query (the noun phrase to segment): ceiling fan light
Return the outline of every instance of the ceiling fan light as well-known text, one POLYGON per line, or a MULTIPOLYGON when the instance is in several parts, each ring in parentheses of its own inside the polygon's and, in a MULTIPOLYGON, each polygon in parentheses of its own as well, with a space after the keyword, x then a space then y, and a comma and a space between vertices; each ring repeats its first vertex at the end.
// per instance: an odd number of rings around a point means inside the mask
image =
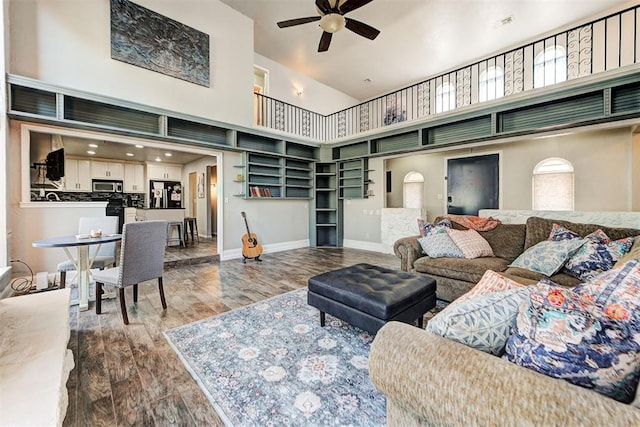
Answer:
POLYGON ((346 22, 344 17, 337 13, 331 13, 323 16, 320 21, 319 26, 325 31, 329 33, 334 33, 340 30, 345 27, 346 22))

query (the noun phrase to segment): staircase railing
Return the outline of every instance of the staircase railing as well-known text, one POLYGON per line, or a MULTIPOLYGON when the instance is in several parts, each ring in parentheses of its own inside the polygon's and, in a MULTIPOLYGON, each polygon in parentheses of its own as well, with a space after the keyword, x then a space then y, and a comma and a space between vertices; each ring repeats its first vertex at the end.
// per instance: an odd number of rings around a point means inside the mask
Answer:
POLYGON ((416 120, 465 106, 493 100, 622 67, 640 62, 640 6, 633 6, 626 9, 456 69, 328 115, 323 115, 256 93, 254 99, 255 124, 318 141, 334 140, 402 122, 416 120))

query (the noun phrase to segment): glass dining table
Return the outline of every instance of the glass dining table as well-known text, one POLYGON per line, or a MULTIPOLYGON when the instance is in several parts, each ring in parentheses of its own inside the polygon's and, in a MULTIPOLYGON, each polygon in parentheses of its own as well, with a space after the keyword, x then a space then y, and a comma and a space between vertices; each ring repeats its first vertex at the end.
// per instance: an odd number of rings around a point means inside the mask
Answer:
POLYGON ((79 310, 83 311, 88 309, 89 293, 90 284, 91 280, 90 275, 90 269, 101 244, 119 241, 123 238, 121 234, 104 234, 98 237, 70 235, 43 239, 32 242, 32 247, 43 248, 62 248, 70 261, 74 264, 77 272, 78 292, 78 302, 79 310), (89 247, 93 245, 99 245, 91 258, 90 256, 89 247), (77 247, 77 257, 74 257, 68 248, 77 247))

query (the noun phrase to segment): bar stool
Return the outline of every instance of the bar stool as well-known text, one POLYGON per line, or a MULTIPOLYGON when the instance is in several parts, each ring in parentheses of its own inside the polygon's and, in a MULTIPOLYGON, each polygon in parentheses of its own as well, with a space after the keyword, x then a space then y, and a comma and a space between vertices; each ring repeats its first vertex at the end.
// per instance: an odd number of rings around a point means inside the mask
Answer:
POLYGON ((167 237, 166 246, 170 246, 172 241, 178 241, 181 247, 185 247, 185 242, 183 237, 184 235, 183 226, 183 222, 179 221, 172 221, 167 223, 167 237), (173 227, 175 227, 178 233, 178 237, 172 237, 173 227))
POLYGON ((189 231, 191 235, 191 241, 194 242, 197 238, 197 243, 199 243, 199 237, 197 223, 197 217, 184 217, 184 228, 185 242, 188 241, 189 231), (194 237, 194 229, 195 231, 195 240, 194 237))

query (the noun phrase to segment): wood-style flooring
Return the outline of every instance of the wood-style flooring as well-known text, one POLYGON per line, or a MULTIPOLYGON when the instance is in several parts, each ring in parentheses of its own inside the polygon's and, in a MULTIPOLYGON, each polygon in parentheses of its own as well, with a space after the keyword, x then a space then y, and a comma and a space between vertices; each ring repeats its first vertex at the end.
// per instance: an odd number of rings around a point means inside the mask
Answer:
POLYGON ((305 248, 289 251, 262 255, 263 262, 233 260, 216 263, 190 265, 165 269, 164 284, 168 309, 163 313, 155 281, 139 285, 139 300, 135 307, 132 302, 132 288, 126 290, 128 315, 131 323, 127 327, 123 324, 117 299, 105 300, 102 306, 103 314, 97 317, 92 303, 87 311, 79 312, 76 307, 71 307, 71 335, 69 347, 73 352, 76 365, 68 379, 69 405, 63 426, 214 426, 222 423, 206 397, 165 340, 163 331, 306 286, 308 278, 322 272, 362 262, 399 269, 399 259, 392 255, 342 248, 305 248))

